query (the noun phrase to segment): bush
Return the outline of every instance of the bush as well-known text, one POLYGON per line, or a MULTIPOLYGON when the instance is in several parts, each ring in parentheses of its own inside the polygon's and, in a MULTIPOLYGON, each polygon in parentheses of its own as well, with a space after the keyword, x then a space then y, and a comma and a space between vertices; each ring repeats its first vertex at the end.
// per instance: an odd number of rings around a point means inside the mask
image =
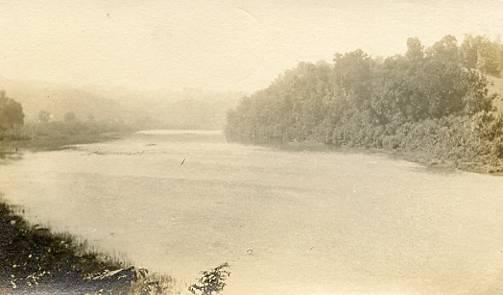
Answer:
POLYGON ((228 263, 224 263, 208 271, 204 271, 201 278, 199 278, 197 282, 191 285, 188 289, 192 294, 197 295, 211 295, 218 294, 223 291, 223 290, 226 285, 226 281, 231 273, 226 269, 230 268, 228 263))

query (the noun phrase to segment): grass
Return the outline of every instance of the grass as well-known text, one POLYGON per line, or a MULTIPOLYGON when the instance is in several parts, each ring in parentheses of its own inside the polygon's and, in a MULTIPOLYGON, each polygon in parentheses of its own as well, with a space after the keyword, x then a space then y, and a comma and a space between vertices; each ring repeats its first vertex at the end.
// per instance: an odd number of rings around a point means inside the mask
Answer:
POLYGON ((88 279, 112 269, 125 269, 125 263, 102 256, 98 253, 89 251, 85 243, 78 243, 75 238, 68 234, 53 234, 46 228, 36 225, 32 225, 25 221, 14 208, 2 202, 0 208, 0 288, 13 290, 28 291, 52 289, 63 291, 70 289, 80 289, 84 293, 113 288, 119 283, 126 283, 129 278, 125 278, 121 281, 100 280, 99 282, 94 282, 88 279))
POLYGON ((53 233, 48 229, 37 224, 33 225, 24 220, 19 209, 0 201, 0 294, 14 292, 23 294, 41 293, 62 294, 174 294, 175 281, 171 277, 157 274, 150 274, 144 269, 137 269, 124 260, 111 257, 90 249, 86 242, 78 242, 77 237, 64 233, 53 233))
POLYGON ((5 154, 14 153, 20 149, 25 149, 34 151, 47 150, 55 150, 64 148, 69 145, 91 143, 116 139, 136 130, 128 126, 106 122, 84 122, 76 121, 74 122, 59 122, 37 123, 29 123, 22 127, 9 132, 0 133, 0 152, 5 154))

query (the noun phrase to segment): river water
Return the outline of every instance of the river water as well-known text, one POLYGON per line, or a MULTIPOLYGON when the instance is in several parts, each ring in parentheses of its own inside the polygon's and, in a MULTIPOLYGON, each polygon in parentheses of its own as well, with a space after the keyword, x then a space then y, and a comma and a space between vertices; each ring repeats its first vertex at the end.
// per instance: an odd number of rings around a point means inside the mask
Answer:
POLYGON ((375 154, 277 150, 272 148, 226 143, 222 135, 215 132, 168 131, 139 132, 121 140, 77 146, 66 150, 24 154, 21 160, 4 162, 0 169, 0 189, 10 203, 22 205, 29 220, 49 225, 55 231, 68 231, 85 239, 98 249, 128 259, 136 265, 173 275, 182 286, 198 277, 200 272, 228 261, 232 272, 225 294, 303 295, 308 294, 501 294, 503 287, 503 178, 455 171, 445 172, 426 169, 419 165, 375 154))

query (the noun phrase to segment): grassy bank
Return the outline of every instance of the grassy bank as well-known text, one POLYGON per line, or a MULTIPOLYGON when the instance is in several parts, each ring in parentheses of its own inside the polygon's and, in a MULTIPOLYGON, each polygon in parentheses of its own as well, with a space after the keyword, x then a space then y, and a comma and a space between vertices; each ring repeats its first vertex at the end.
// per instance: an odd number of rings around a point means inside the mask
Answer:
POLYGON ((76 121, 74 122, 58 122, 36 123, 29 123, 20 128, 6 132, 0 134, 0 153, 6 154, 19 152, 19 150, 24 149, 33 151, 62 149, 69 145, 92 143, 117 139, 132 133, 136 130, 129 126, 121 124, 106 122, 82 122, 76 121))
POLYGON ((0 294, 7 294, 132 294, 170 294, 173 289, 174 280, 167 276, 149 275, 147 270, 135 268, 124 261, 118 260, 91 250, 85 242, 80 242, 74 237, 68 234, 58 234, 52 233, 46 228, 28 223, 21 215, 18 209, 0 201, 0 294))
MULTIPOLYGON (((48 229, 36 224, 31 224, 22 217, 22 209, 11 206, 0 198, 0 294, 172 294, 174 281, 171 277, 157 274, 149 274, 146 269, 137 269, 126 261, 111 257, 90 249, 86 243, 67 233, 53 233, 48 229)), ((103 122, 76 122, 55 122, 28 124, 21 128, 0 134, 0 153, 3 157, 20 154, 24 150, 37 151, 62 149, 69 145, 91 143, 117 139, 135 131, 131 128, 123 125, 103 122)))
POLYGON ((31 225, 23 219, 21 215, 12 207, 2 202, 0 206, 0 285, 3 292, 18 290, 18 292, 40 291, 51 289, 55 291, 67 292, 71 289, 79 289, 85 292, 96 291, 105 287, 111 288, 120 281, 116 282, 108 280, 101 281, 97 284, 91 284, 87 279, 111 269, 124 269, 124 264, 118 261, 114 261, 105 257, 99 257, 99 254, 87 251, 84 244, 76 242, 72 236, 65 234, 51 234, 49 230, 38 225, 31 225))

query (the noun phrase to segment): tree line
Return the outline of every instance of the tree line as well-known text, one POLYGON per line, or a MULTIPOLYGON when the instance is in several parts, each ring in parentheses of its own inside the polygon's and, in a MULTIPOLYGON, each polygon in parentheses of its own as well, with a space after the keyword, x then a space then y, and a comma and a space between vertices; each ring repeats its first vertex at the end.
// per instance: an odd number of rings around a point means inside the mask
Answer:
POLYGON ((45 148, 59 147, 64 142, 70 143, 87 142, 97 140, 104 134, 118 132, 129 132, 134 129, 127 123, 118 119, 97 120, 92 114, 88 114, 85 119, 81 119, 77 114, 71 111, 67 111, 61 120, 54 120, 52 114, 44 110, 40 111, 36 120, 26 121, 22 104, 11 98, 5 95, 5 91, 0 90, 0 150, 6 148, 2 145, 8 145, 14 142, 23 141, 23 146, 30 145, 45 148), (31 139, 32 143, 28 143, 31 139))
POLYGON ((499 161, 503 156, 502 116, 495 112, 493 102, 498 96, 489 92, 489 82, 485 74, 499 75, 503 69, 503 46, 484 37, 467 35, 460 45, 455 37, 448 35, 429 47, 424 47, 418 38, 408 38, 406 54, 380 58, 375 58, 360 50, 335 55, 333 62, 301 63, 281 75, 268 87, 242 99, 238 107, 228 113, 225 132, 228 139, 232 141, 255 143, 283 143, 312 141, 337 146, 396 149, 408 151, 420 151, 442 158, 463 162, 475 159, 491 162, 499 161))

